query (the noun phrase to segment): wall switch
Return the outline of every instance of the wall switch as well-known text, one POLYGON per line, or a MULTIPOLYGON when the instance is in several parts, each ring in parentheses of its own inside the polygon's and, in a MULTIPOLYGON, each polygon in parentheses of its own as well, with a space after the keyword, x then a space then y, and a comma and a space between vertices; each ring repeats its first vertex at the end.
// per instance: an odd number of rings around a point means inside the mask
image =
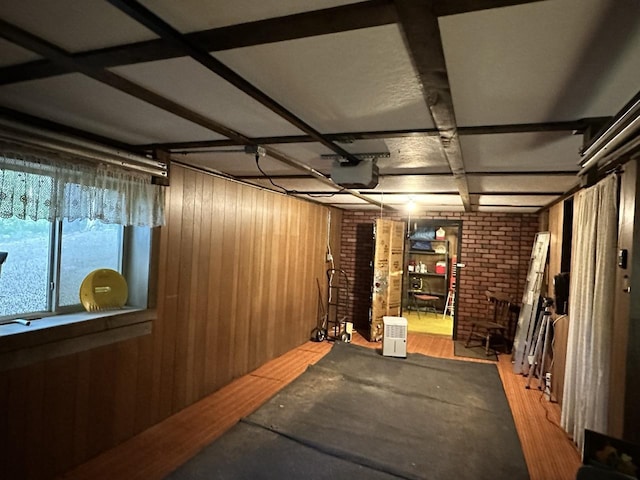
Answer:
POLYGON ((626 249, 619 249, 618 252, 618 266, 623 269, 627 269, 628 250, 626 249))

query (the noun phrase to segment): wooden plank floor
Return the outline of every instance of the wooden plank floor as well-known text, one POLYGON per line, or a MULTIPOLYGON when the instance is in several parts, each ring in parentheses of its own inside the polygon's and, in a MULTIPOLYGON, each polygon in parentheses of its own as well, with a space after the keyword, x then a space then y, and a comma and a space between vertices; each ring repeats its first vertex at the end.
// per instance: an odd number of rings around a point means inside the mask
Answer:
MULTIPOLYGON (((330 350, 332 344, 308 342, 263 366, 153 427, 62 476, 63 479, 94 480, 118 478, 127 479, 161 479, 231 427, 241 418, 248 415, 304 371, 309 364, 315 363, 330 350)), ((573 480, 580 463, 579 453, 559 426, 559 407, 544 400, 537 389, 526 390, 524 377, 512 374, 510 359, 504 355, 498 361, 498 368, 512 412, 532 480, 573 480)), ((453 355, 453 342, 445 337, 410 333, 407 351, 445 358, 461 359, 453 355)), ((380 344, 371 344, 356 334, 353 343, 371 348, 379 348, 380 344)))

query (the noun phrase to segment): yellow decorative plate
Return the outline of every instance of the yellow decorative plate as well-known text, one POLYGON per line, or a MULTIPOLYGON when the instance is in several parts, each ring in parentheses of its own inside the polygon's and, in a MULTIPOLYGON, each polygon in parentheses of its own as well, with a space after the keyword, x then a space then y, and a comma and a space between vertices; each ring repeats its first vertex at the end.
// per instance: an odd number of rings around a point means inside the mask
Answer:
POLYGON ((116 271, 111 269, 97 269, 87 275, 83 281, 80 288, 80 300, 85 309, 90 312, 102 310, 122 308, 126 303, 128 296, 128 286, 124 277, 116 271))

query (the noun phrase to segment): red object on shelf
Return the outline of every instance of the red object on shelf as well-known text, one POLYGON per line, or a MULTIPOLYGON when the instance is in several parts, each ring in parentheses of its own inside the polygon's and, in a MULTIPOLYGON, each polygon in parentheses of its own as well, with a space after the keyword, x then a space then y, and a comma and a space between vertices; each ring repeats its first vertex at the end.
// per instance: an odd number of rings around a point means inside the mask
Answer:
POLYGON ((446 264, 444 261, 440 261, 436 263, 435 269, 435 273, 438 274, 445 274, 446 272, 446 264))

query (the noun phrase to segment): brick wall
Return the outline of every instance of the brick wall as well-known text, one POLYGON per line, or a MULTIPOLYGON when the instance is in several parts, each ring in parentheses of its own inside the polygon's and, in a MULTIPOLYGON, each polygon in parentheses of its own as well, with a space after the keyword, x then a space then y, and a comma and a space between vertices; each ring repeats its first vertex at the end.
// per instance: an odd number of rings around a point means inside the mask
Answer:
MULTIPOLYGON (((487 317, 486 299, 484 292, 488 289, 498 289, 509 294, 519 305, 521 301, 535 234, 538 230, 538 216, 531 214, 481 213, 441 213, 416 219, 462 220, 462 236, 461 257, 458 261, 467 264, 458 277, 459 288, 457 338, 465 338, 472 320, 487 317)), ((372 234, 374 220, 379 217, 379 211, 345 211, 342 219, 341 266, 349 277, 352 286, 349 296, 349 310, 346 314, 358 329, 366 329, 368 325, 368 314, 370 303, 370 290, 372 274, 370 264, 373 248, 372 234)), ((397 220, 406 220, 401 212, 385 213, 385 217, 397 220)))

